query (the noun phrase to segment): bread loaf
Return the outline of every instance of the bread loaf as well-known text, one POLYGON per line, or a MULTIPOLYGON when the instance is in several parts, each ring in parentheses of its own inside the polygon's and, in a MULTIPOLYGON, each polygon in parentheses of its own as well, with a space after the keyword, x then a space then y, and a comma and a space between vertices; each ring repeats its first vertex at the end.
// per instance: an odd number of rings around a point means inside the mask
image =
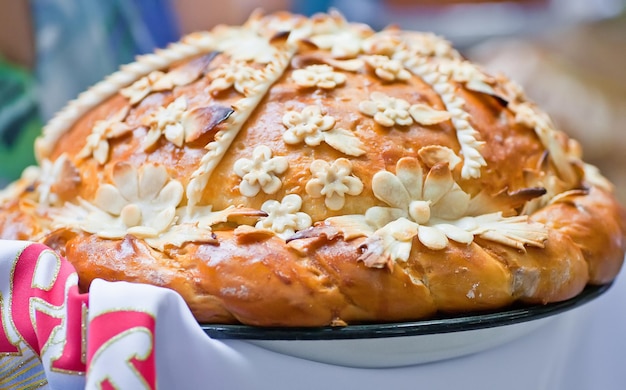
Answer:
POLYGON ((48 123, 35 145, 39 166, 30 168, 0 195, 0 238, 37 240, 60 252, 75 266, 84 291, 95 278, 155 284, 179 291, 200 323, 240 323, 261 326, 313 326, 418 320, 438 315, 502 309, 514 303, 543 304, 575 297, 588 284, 608 284, 618 275, 624 256, 626 216, 612 193, 612 185, 581 158, 581 146, 555 127, 547 116, 510 79, 489 75, 465 59, 445 40, 434 35, 389 28, 377 33, 365 25, 349 23, 336 13, 305 17, 285 13, 255 14, 242 26, 218 26, 211 31, 194 33, 162 50, 140 57, 80 95, 48 123))

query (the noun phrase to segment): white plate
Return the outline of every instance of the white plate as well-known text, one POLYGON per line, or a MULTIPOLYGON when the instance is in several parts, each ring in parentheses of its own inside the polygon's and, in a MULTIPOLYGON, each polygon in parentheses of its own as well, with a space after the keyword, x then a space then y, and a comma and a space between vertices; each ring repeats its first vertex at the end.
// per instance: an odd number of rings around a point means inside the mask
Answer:
POLYGON ((344 366, 366 368, 379 368, 398 367, 433 362, 474 353, 485 350, 518 338, 540 327, 553 318, 544 318, 539 320, 498 327, 438 334, 396 337, 363 339, 323 340, 247 340, 251 343, 266 349, 292 356, 325 363, 344 366))

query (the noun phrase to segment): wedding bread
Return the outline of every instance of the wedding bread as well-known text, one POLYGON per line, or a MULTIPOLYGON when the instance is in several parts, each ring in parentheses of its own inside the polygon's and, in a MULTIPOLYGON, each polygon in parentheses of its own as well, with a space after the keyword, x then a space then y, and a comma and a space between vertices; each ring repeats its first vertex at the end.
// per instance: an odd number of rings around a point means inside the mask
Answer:
POLYGON ((349 23, 335 12, 309 18, 286 13, 254 14, 242 27, 218 26, 211 31, 194 33, 162 50, 140 57, 80 95, 48 123, 35 145, 39 166, 30 168, 0 195, 0 238, 41 241, 66 257, 76 268, 82 290, 97 278, 154 284, 179 291, 200 323, 240 323, 262 326, 315 326, 416 320, 446 314, 502 309, 514 304, 543 304, 573 298, 589 284, 609 284, 618 274, 624 257, 626 216, 612 193, 612 185, 593 167, 583 162, 580 145, 558 129, 516 84, 502 76, 491 76, 464 59, 442 37, 390 28, 377 32, 364 25, 349 23))

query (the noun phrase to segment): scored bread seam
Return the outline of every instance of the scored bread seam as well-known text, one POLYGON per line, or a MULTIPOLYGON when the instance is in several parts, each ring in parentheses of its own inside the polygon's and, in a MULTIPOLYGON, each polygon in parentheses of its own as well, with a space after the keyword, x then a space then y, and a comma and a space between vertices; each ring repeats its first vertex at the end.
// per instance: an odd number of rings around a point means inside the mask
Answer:
POLYGON ((278 51, 275 59, 267 65, 265 74, 266 78, 265 82, 257 85, 253 89, 254 94, 245 97, 236 102, 233 106, 235 110, 228 120, 229 124, 228 128, 220 131, 215 135, 215 141, 208 144, 206 147, 208 151, 202 158, 198 169, 192 173, 191 178, 187 186, 186 193, 188 200, 188 207, 192 208, 200 203, 202 194, 214 170, 218 166, 234 140, 247 120, 254 111, 274 83, 281 77, 289 65, 291 59, 296 53, 297 46, 290 44, 284 52, 278 51))

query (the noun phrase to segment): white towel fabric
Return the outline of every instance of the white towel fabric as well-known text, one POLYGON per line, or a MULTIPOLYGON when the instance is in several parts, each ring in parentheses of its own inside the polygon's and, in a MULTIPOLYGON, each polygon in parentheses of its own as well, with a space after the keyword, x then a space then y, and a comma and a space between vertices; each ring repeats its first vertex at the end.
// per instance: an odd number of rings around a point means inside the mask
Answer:
POLYGON ((373 369, 353 368, 321 363, 276 353, 241 340, 217 340, 209 338, 198 325, 180 296, 171 290, 146 285, 95 280, 88 294, 78 294, 77 277, 70 264, 42 245, 16 241, 0 241, 0 302, 2 309, 0 320, 0 388, 5 389, 195 389, 269 389, 276 390, 337 388, 352 389, 531 389, 618 390, 626 384, 626 325, 626 284, 621 278, 607 293, 577 309, 558 315, 537 329, 513 341, 470 355, 431 363, 398 368, 373 369))

